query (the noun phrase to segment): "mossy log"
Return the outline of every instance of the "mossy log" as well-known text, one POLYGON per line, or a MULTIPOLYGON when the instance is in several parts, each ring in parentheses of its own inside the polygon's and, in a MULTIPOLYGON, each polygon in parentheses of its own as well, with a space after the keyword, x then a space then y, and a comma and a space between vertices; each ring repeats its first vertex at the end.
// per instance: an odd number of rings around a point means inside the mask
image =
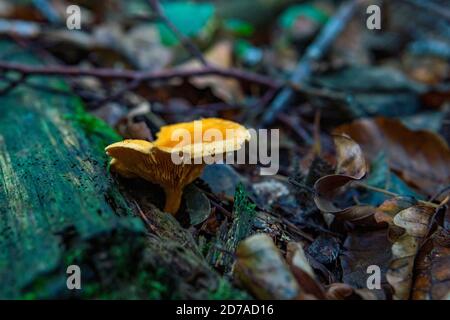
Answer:
MULTIPOLYGON (((145 208, 147 218, 153 221, 150 233, 136 212, 137 206, 119 191, 118 186, 106 169, 108 161, 103 149, 106 145, 121 138, 102 122, 86 113, 78 97, 40 91, 21 85, 0 98, 0 299, 85 297, 100 298, 206 298, 218 294, 222 297, 232 294, 234 289, 207 265, 191 237, 174 218, 153 208, 151 212, 145 208), (68 290, 66 269, 71 264, 80 265, 82 275, 82 290, 68 290), (195 272, 203 276, 195 278, 195 272), (180 236, 188 237, 181 242, 180 236)), ((35 64, 40 62, 8 42, 0 42, 0 54, 2 60, 35 64)), ((69 91, 62 80, 35 76, 31 81, 69 91)))

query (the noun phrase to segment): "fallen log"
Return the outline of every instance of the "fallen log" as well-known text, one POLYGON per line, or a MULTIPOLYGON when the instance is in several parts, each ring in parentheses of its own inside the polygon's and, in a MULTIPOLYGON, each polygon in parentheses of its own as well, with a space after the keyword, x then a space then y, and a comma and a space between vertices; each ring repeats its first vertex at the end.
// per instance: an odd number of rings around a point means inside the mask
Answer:
MULTIPOLYGON (((107 169, 108 160, 104 152, 105 145, 121 139, 107 125, 85 112, 79 98, 39 91, 19 84, 0 97, 0 299, 64 298, 69 297, 94 298, 183 298, 238 297, 238 292, 207 265, 191 235, 171 216, 152 208, 145 207, 147 225, 143 223, 136 202, 130 199, 131 194, 123 195, 107 169), (67 286, 67 268, 71 265, 79 265, 81 272, 81 290, 69 290, 67 286)), ((9 42, 0 42, 0 52, 15 52, 14 57, 1 57, 12 62, 40 64, 35 58, 16 48, 9 42)), ((69 89, 59 78, 51 79, 41 76, 34 80, 59 89, 69 89)), ((0 86, 9 86, 4 82, 0 82, 0 86)))

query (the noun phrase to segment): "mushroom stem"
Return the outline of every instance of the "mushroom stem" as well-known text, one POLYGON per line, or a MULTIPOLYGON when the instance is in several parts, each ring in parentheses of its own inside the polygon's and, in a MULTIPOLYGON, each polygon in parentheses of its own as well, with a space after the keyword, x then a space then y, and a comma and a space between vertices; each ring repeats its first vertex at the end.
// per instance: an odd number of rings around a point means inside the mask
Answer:
POLYGON ((165 192, 166 198, 165 204, 164 211, 173 214, 171 215, 175 215, 179 209, 181 203, 182 195, 182 190, 178 189, 173 189, 165 188, 165 192))

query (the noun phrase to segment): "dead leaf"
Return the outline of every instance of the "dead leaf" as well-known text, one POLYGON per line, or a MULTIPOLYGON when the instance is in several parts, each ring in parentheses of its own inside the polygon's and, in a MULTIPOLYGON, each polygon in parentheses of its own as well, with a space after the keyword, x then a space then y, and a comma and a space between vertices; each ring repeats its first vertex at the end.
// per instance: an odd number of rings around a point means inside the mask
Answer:
POLYGON ((412 299, 417 300, 426 300, 449 299, 450 295, 450 235, 449 231, 443 228, 439 228, 422 248, 416 260, 414 285, 413 286, 412 299))
POLYGON ((197 225, 203 222, 207 219, 211 212, 211 205, 209 200, 207 197, 199 188, 192 184, 191 184, 186 187, 183 196, 185 203, 186 211, 189 215, 190 219, 190 223, 193 225, 197 225))
POLYGON ((343 209, 339 208, 333 203, 333 199, 342 192, 344 187, 351 182, 360 180, 364 178, 367 171, 367 167, 363 153, 361 149, 357 143, 346 135, 336 135, 334 138, 336 149, 336 157, 337 159, 336 174, 327 175, 317 180, 314 186, 316 193, 314 200, 318 208, 323 212, 333 214, 337 219, 352 222, 356 224, 373 224, 373 216, 376 208, 369 206, 354 206, 343 209))
MULTIPOLYGON (((235 103, 242 100, 244 96, 238 81, 234 79, 229 79, 216 76, 206 76, 189 80, 193 85, 200 89, 203 89, 207 87, 211 87, 214 94, 219 98, 228 103, 235 103)), ((215 66, 223 68, 228 68, 232 67, 232 43, 228 41, 220 41, 207 52, 205 54, 205 59, 210 63, 215 66)), ((177 67, 184 70, 195 70, 203 68, 200 62, 194 59, 193 59, 177 67)))
POLYGON ((375 220, 380 223, 385 222, 392 226, 393 220, 395 216, 398 212, 402 210, 410 207, 417 204, 417 200, 411 197, 395 197, 385 201, 379 206, 377 211, 375 214, 375 220))
POLYGON ((389 283, 394 288, 394 299, 401 300, 410 299, 413 276, 414 261, 424 238, 428 233, 430 221, 436 209, 423 205, 415 205, 397 213, 393 219, 393 224, 398 227, 403 228, 405 232, 395 240, 391 250, 393 259, 390 264, 386 277, 389 283))
POLYGON ((138 116, 144 118, 151 113, 151 108, 149 102, 142 102, 136 107, 131 110, 117 125, 117 129, 121 136, 127 139, 137 139, 149 141, 154 141, 153 136, 148 126, 145 121, 137 121, 138 116))
POLYGON ((367 168, 362 150, 357 143, 347 136, 343 135, 338 135, 334 137, 334 141, 336 148, 337 165, 335 174, 325 176, 317 180, 314 187, 316 191, 317 195, 315 199, 317 205, 321 211, 330 212, 340 212, 342 210, 335 207, 332 200, 341 190, 341 188, 351 181, 360 180, 366 175, 367 168))
POLYGON ((286 263, 283 259, 280 252, 271 239, 267 234, 256 234, 240 242, 236 251, 237 258, 234 271, 235 275, 244 286, 258 299, 296 299, 300 292, 300 289, 293 274, 286 263))
POLYGON ((385 229, 372 231, 364 230, 356 230, 348 234, 343 246, 344 250, 340 256, 340 260, 343 274, 342 278, 343 282, 351 286, 356 289, 367 289, 367 281, 368 277, 367 268, 372 265, 376 265, 380 267, 381 271, 381 289, 377 289, 371 290, 378 299, 385 299, 389 292, 384 291, 389 288, 386 278, 386 272, 392 257, 391 252, 391 243, 388 239, 388 231, 386 227, 385 229))
POLYGON ((138 25, 127 32, 121 39, 121 47, 131 62, 132 60, 139 69, 157 71, 163 69, 163 67, 168 65, 172 60, 172 54, 170 50, 162 45, 157 28, 152 25, 138 25))
POLYGON ((371 290, 366 288, 364 289, 357 289, 347 284, 343 283, 332 283, 327 289, 326 295, 327 299, 332 300, 338 300, 353 299, 358 298, 364 300, 378 300, 377 295, 371 290))
POLYGON ((341 134, 347 134, 353 139, 359 143, 365 154, 369 159, 373 160, 380 151, 384 151, 388 157, 388 161, 391 169, 398 173, 406 182, 424 192, 428 195, 434 195, 437 191, 450 184, 450 151, 448 146, 444 140, 439 136, 431 132, 423 130, 417 131, 413 131, 404 126, 400 121, 392 119, 381 118, 359 120, 339 127, 334 132, 341 134))
POLYGON ((353 294, 353 290, 352 286, 349 285, 344 283, 332 283, 327 289, 326 295, 328 299, 333 300, 343 300, 349 297, 353 294))
POLYGON ((289 242, 287 246, 287 252, 286 256, 288 264, 289 264, 294 275, 302 291, 308 294, 312 295, 318 299, 325 299, 325 292, 321 284, 317 280, 314 272, 306 256, 301 243, 293 242, 289 242))

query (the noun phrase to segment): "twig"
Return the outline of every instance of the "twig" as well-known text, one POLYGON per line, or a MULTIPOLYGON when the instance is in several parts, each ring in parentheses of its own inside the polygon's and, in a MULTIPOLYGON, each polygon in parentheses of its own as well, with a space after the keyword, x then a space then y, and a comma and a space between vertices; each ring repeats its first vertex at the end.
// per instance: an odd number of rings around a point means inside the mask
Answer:
POLYGON ((308 186, 304 183, 297 181, 293 178, 289 177, 288 180, 288 182, 299 188, 306 190, 311 194, 313 195, 315 192, 316 191, 312 188, 308 186))
MULTIPOLYGON (((254 107, 262 107, 271 100, 281 87, 285 86, 296 92, 321 96, 323 93, 319 88, 317 92, 310 92, 308 88, 305 93, 302 87, 298 86, 292 86, 289 82, 285 82, 246 70, 231 68, 226 69, 214 66, 203 67, 202 69, 189 70, 177 69, 164 70, 160 72, 132 70, 125 70, 106 68, 94 68, 90 69, 60 65, 38 66, 16 63, 11 63, 0 60, 0 71, 7 72, 14 72, 22 74, 28 78, 34 76, 50 76, 81 77, 89 76, 101 79, 120 80, 126 80, 131 81, 125 89, 119 91, 111 97, 107 97, 104 101, 110 101, 120 96, 124 93, 137 87, 143 82, 162 82, 177 78, 203 77, 205 76, 214 75, 231 78, 256 84, 266 87, 269 89, 254 107)), ((38 84, 33 86, 38 89, 38 84)), ((31 83, 24 85, 31 86, 31 83)))
POLYGON ((351 93, 346 93, 338 91, 330 90, 329 88, 323 87, 319 88, 308 85, 310 84, 304 83, 301 85, 295 84, 291 82, 287 82, 286 86, 298 92, 302 92, 306 95, 334 100, 342 101, 346 101, 349 97, 353 97, 351 93))
MULTIPOLYGON (((397 197, 402 196, 398 194, 387 190, 371 186, 361 182, 354 182, 353 184, 358 187, 360 187, 376 192, 385 194, 392 197, 397 197)), ((440 204, 436 204, 431 202, 422 200, 418 200, 418 202, 424 205, 429 206, 435 208, 440 208, 441 206, 440 204)))
POLYGON ((294 133, 296 135, 307 144, 309 145, 313 143, 313 140, 309 134, 302 126, 297 124, 292 118, 287 115, 283 113, 281 113, 277 115, 278 120, 283 124, 290 128, 294 133))
POLYGON ((232 68, 225 69, 213 66, 205 67, 201 69, 188 70, 178 69, 165 70, 157 72, 146 71, 124 70, 105 68, 97 68, 89 69, 67 66, 37 66, 15 63, 9 63, 4 61, 0 61, 0 70, 5 71, 12 71, 24 74, 28 76, 38 75, 49 76, 65 76, 78 77, 89 76, 106 79, 138 80, 149 82, 167 81, 176 78, 180 78, 199 77, 211 75, 233 78, 243 81, 247 81, 271 88, 278 88, 280 83, 266 76, 261 75, 248 71, 232 68))
MULTIPOLYGON (((52 87, 47 85, 29 82, 25 79, 18 84, 19 85, 24 86, 31 89, 45 92, 57 95, 70 96, 74 96, 76 95, 84 99, 95 99, 100 100, 100 98, 87 95, 83 94, 82 92, 78 91, 76 93, 68 90, 56 88, 57 87, 52 87)), ((6 88, 2 89, 0 92, 0 96, 8 93, 16 88, 16 87, 5 90, 6 88)), ((11 82, 11 79, 3 75, 0 75, 0 80, 11 82)))
POLYGON ((194 43, 190 41, 190 39, 183 35, 183 34, 167 17, 164 12, 163 8, 158 0, 149 0, 149 3, 152 9, 157 15, 160 20, 166 25, 179 40, 181 43, 190 54, 201 62, 205 66, 209 65, 201 52, 198 48, 194 43))
POLYGON ((232 217, 232 213, 227 210, 221 205, 217 202, 210 198, 209 199, 210 201, 213 206, 225 216, 229 218, 231 218, 232 217))
MULTIPOLYGON (((317 38, 307 49, 305 54, 299 62, 291 77, 291 83, 300 84, 310 77, 312 73, 312 64, 322 59, 336 38, 343 30, 352 17, 358 7, 363 1, 361 0, 351 0, 342 5, 334 17, 329 20, 322 30, 317 38)), ((270 125, 276 119, 277 115, 287 107, 291 101, 294 95, 292 88, 284 88, 277 96, 270 106, 268 110, 264 115, 262 121, 262 125, 265 126, 270 125)))
POLYGON ((280 88, 281 87, 275 87, 277 88, 272 88, 265 93, 255 104, 254 107, 258 109, 259 108, 264 109, 270 102, 275 96, 280 88))

